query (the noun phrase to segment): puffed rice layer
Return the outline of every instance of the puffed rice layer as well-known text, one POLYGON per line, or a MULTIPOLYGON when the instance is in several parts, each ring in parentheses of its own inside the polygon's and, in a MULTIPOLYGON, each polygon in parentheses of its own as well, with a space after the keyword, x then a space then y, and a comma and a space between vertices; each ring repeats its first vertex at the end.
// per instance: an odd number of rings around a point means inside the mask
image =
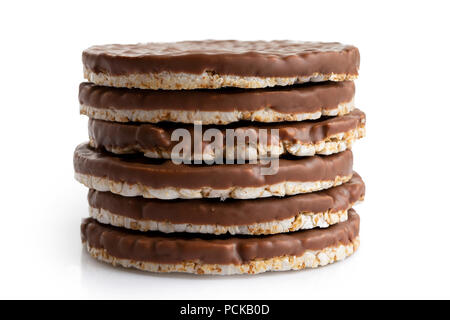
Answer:
POLYGON ((202 88, 215 89, 226 87, 253 88, 259 88, 291 85, 309 82, 338 81, 352 81, 357 79, 358 75, 352 74, 330 74, 314 73, 308 76, 280 77, 263 77, 247 76, 221 75, 210 71, 206 71, 201 74, 180 73, 168 72, 139 74, 119 75, 112 75, 104 73, 96 73, 84 66, 84 76, 87 80, 96 84, 105 86, 150 89, 178 90, 187 89, 198 89, 202 88))
POLYGON ((218 198, 225 199, 229 198, 240 199, 251 199, 275 196, 284 196, 317 191, 340 185, 350 180, 353 175, 343 176, 337 176, 334 180, 303 182, 285 182, 259 187, 232 187, 225 189, 213 189, 210 187, 204 187, 197 189, 191 189, 168 187, 169 188, 156 189, 140 184, 130 184, 123 182, 110 180, 104 177, 98 177, 79 173, 75 173, 75 179, 90 189, 94 189, 100 191, 107 191, 124 196, 142 196, 146 198, 155 198, 167 200, 180 198, 185 199, 210 198, 218 198))
POLYGON ((158 231, 166 233, 183 232, 209 234, 229 234, 234 235, 238 234, 255 235, 261 235, 291 232, 316 228, 326 228, 334 224, 347 221, 348 217, 348 210, 333 211, 329 211, 317 213, 299 213, 295 216, 291 218, 282 220, 263 223, 256 223, 249 225, 235 225, 227 226, 207 224, 202 225, 186 223, 187 224, 176 224, 164 221, 146 220, 139 220, 115 214, 105 209, 89 207, 89 213, 91 217, 104 224, 109 224, 118 227, 122 227, 133 230, 138 230, 143 232, 152 231, 158 231))

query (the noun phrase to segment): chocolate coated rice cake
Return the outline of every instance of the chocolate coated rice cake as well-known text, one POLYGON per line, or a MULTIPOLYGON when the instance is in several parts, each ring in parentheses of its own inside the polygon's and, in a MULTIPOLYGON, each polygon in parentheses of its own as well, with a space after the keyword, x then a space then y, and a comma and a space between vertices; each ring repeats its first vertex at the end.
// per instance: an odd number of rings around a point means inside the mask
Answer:
POLYGON ((81 226, 81 237, 90 255, 102 261, 116 265, 154 272, 183 272, 201 274, 252 274, 271 271, 297 270, 322 266, 341 260, 355 252, 359 246, 359 217, 351 208, 348 220, 325 229, 317 229, 265 236, 209 236, 205 235, 181 234, 142 233, 101 224, 90 218, 84 220, 81 226))

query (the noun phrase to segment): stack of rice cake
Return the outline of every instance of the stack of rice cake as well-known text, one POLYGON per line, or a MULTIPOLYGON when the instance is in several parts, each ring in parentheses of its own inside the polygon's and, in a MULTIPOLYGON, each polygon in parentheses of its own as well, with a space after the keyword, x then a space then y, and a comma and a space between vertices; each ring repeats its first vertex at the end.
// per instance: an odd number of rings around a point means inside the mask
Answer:
POLYGON ((84 76, 90 82, 79 84, 80 111, 89 117, 89 143, 78 145, 74 155, 75 178, 90 189, 88 196, 90 218, 83 220, 81 227, 82 240, 93 257, 112 264, 156 272, 185 272, 201 274, 235 274, 298 269, 321 266, 341 260, 353 253, 359 247, 359 217, 351 207, 364 198, 365 186, 360 176, 353 171, 352 143, 365 134, 365 114, 354 107, 354 80, 358 75, 359 53, 356 47, 335 43, 277 41, 206 41, 93 46, 83 52, 84 76), (178 142, 172 138, 178 129, 193 136, 199 123, 202 137, 210 128, 226 137, 227 129, 254 135, 254 139, 219 144, 226 161, 217 162, 217 146, 203 140, 200 144, 200 162, 180 163, 173 158, 178 142), (271 174, 262 173, 267 166, 267 156, 277 159, 277 169, 271 174), (259 134, 263 131, 269 132, 269 138, 262 142, 259 134))

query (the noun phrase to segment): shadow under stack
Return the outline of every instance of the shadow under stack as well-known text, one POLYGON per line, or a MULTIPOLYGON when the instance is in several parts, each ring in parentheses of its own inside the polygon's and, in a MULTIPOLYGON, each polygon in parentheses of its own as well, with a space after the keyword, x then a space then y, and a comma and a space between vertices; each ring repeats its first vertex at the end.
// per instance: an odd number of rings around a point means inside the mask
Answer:
POLYGON ((153 43, 130 45, 103 45, 90 47, 83 52, 84 77, 90 82, 81 83, 79 89, 80 112, 89 117, 89 142, 77 146, 74 155, 75 178, 88 188, 89 217, 83 221, 81 227, 82 240, 91 256, 108 263, 155 272, 184 272, 200 274, 253 274, 268 271, 296 270, 327 265, 352 255, 359 246, 359 217, 351 207, 364 198, 365 186, 360 176, 353 171, 352 143, 365 135, 365 114, 354 106, 354 81, 358 74, 360 56, 357 47, 335 43, 276 41, 216 41, 208 40, 171 43, 153 43))

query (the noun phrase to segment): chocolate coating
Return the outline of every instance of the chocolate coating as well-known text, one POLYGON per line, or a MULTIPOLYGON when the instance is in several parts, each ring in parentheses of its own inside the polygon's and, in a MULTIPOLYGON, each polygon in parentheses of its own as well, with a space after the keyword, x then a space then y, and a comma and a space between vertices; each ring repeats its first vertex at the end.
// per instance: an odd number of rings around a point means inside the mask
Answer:
POLYGON ((83 51, 82 58, 84 67, 96 73, 104 73, 112 75, 122 75, 166 72, 200 74, 207 71, 224 75, 254 76, 261 77, 282 77, 307 76, 317 72, 325 74, 336 73, 343 73, 357 75, 360 61, 359 51, 356 47, 338 43, 279 41, 262 41, 207 40, 203 41, 188 41, 172 43, 164 43, 116 44, 93 46, 83 51))
POLYGON ((156 232, 142 233, 101 224, 90 218, 83 221, 81 227, 81 233, 82 241, 97 249, 105 249, 108 254, 117 258, 166 264, 186 262, 196 262, 206 264, 232 264, 237 265, 259 259, 268 259, 287 255, 292 256, 301 256, 308 250, 319 250, 329 247, 335 247, 339 245, 347 245, 359 235, 359 217, 353 209, 350 209, 348 221, 337 224, 325 229, 317 229, 274 235, 253 237, 249 236, 214 236, 183 234, 163 234, 156 232))
POLYGON ((91 189, 88 194, 88 200, 90 207, 107 210, 114 214, 143 221, 148 220, 164 222, 169 222, 175 224, 219 225, 223 226, 246 225, 275 221, 291 218, 300 213, 308 213, 335 212, 350 209, 353 204, 364 197, 365 186, 360 176, 356 172, 350 181, 342 185, 322 191, 281 198, 266 198, 254 200, 240 200, 228 199, 224 201, 212 199, 174 200, 169 201, 154 199, 148 199, 140 197, 124 197, 108 192, 102 192, 91 189))
POLYGON ((269 108, 280 113, 313 113, 323 110, 328 110, 337 108, 339 104, 349 102, 353 99, 355 91, 354 83, 350 81, 342 82, 328 82, 277 88, 255 89, 249 90, 234 88, 230 88, 214 90, 177 90, 173 91, 118 88, 101 86, 90 83, 81 83, 79 87, 79 104, 102 109, 133 110, 172 110, 217 111, 225 112, 236 111, 255 111, 269 108))
MULTIPOLYGON (((171 141, 172 132, 176 129, 180 128, 188 130, 193 138, 194 134, 194 126, 169 123, 152 124, 144 123, 122 123, 91 119, 89 121, 89 137, 94 142, 94 146, 108 149, 115 148, 125 148, 137 150, 160 150, 171 152, 174 146, 180 142, 175 141, 171 141)), ((256 124, 249 122, 242 122, 225 126, 213 125, 202 126, 203 132, 211 128, 219 129, 222 133, 224 138, 223 145, 225 146, 226 129, 238 129, 257 139, 259 129, 266 129, 268 134, 267 144, 271 144, 270 133, 270 129, 279 129, 279 139, 285 143, 314 143, 322 141, 336 134, 350 131, 361 127, 365 122, 365 114, 359 110, 355 110, 349 114, 337 117, 327 117, 312 121, 293 122, 272 124, 256 124)), ((211 142, 202 142, 203 147, 211 142)), ((193 143, 190 150, 194 150, 193 143)))
POLYGON ((300 158, 293 158, 280 159, 278 173, 271 175, 261 175, 261 169, 264 165, 259 162, 254 164, 205 165, 207 164, 177 165, 170 160, 152 159, 137 155, 128 155, 116 156, 100 150, 96 150, 85 144, 80 144, 74 152, 74 166, 75 172, 98 177, 105 177, 113 181, 125 182, 129 184, 140 184, 158 189, 168 187, 174 187, 194 189, 204 187, 210 187, 220 189, 225 189, 237 186, 242 187, 257 187, 290 181, 295 182, 307 182, 325 180, 334 180, 338 176, 348 176, 352 175, 353 156, 351 150, 328 156, 316 156, 300 158))

